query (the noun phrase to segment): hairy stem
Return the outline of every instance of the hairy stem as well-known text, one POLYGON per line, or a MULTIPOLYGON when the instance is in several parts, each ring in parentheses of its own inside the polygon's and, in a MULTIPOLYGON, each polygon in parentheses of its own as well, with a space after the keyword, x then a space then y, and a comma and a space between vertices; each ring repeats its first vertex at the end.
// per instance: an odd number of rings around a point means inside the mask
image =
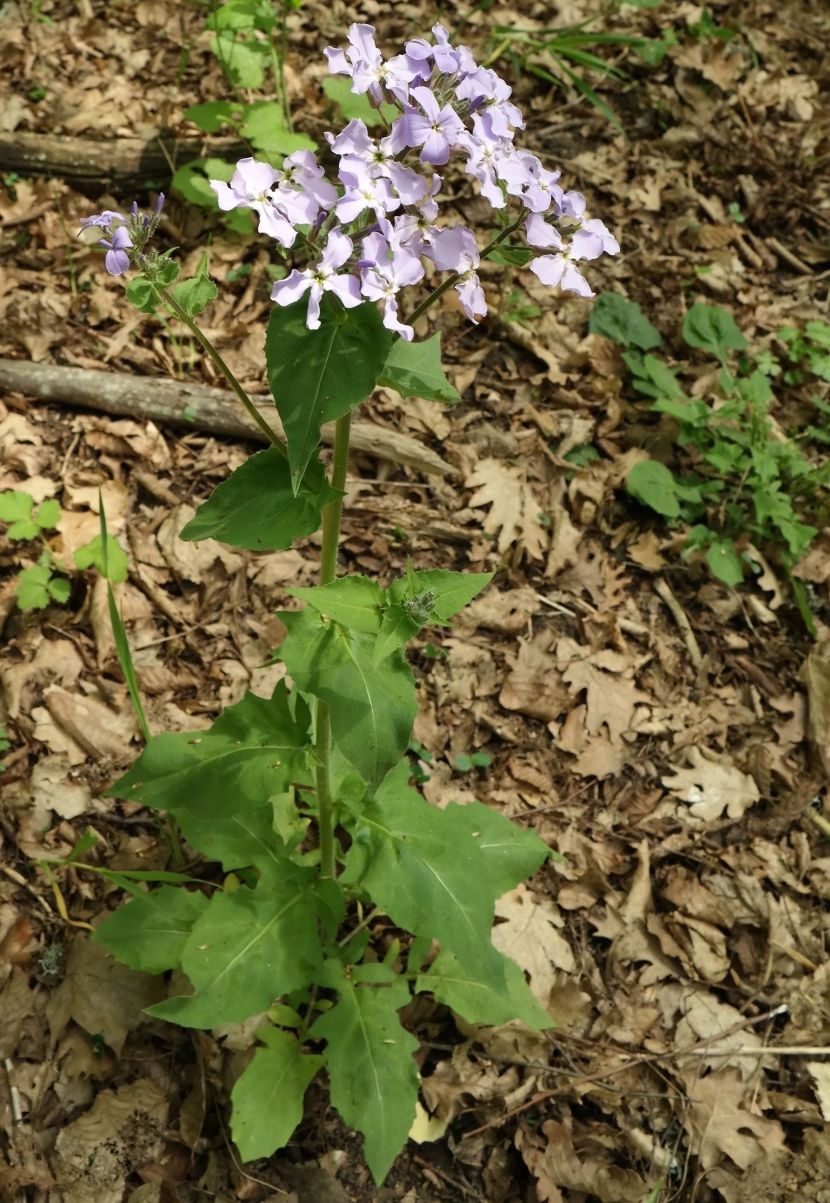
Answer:
POLYGON ((169 290, 156 284, 154 287, 158 296, 172 314, 186 325, 223 376, 236 396, 272 446, 284 455, 285 449, 280 439, 259 411, 217 349, 201 328, 176 300, 169 290))
MULTIPOLYGON (((330 712, 327 703, 318 699, 316 710, 316 776, 321 876, 331 878, 336 875, 335 850, 333 823, 333 803, 330 774, 332 743, 330 712)), ((321 586, 335 580, 343 500, 348 462, 351 414, 337 420, 331 476, 331 486, 341 494, 322 511, 322 546, 320 576, 321 586)))

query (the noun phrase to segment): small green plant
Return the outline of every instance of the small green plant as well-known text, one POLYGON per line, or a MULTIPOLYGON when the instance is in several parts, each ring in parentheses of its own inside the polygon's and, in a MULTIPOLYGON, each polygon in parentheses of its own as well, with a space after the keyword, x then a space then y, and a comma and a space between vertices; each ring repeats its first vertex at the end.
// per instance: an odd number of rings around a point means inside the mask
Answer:
POLYGON ((541 316, 542 312, 539 306, 535 304, 522 289, 513 289, 506 299, 501 315, 502 320, 516 323, 526 328, 530 328, 531 322, 541 316))
POLYGON ((676 371, 651 352, 663 339, 635 304, 616 294, 603 294, 590 317, 590 329, 620 343, 634 390, 652 400, 652 411, 665 416, 678 454, 671 465, 651 459, 634 464, 625 481, 628 493, 670 522, 687 527, 684 556, 701 555, 713 576, 731 587, 740 584, 748 572, 759 571, 753 560, 751 545, 768 554, 784 569, 807 622, 806 601, 792 570, 805 554, 818 530, 814 523, 827 504, 822 492, 830 475, 827 466, 813 465, 794 442, 785 438, 769 413, 774 399, 769 380, 769 361, 762 365, 748 353, 748 344, 728 310, 698 303, 687 312, 681 331, 688 347, 708 353, 720 364, 716 393, 709 399, 688 396, 676 371))
POLYGON ((12 541, 26 542, 39 541, 42 548, 36 562, 21 569, 17 579, 16 596, 17 605, 23 611, 43 609, 52 603, 65 604, 70 598, 72 586, 70 577, 74 571, 94 567, 112 581, 124 581, 127 573, 127 556, 116 540, 111 540, 109 570, 105 571, 105 559, 100 535, 74 552, 74 566, 70 567, 60 561, 45 541, 47 532, 55 529, 60 522, 62 513, 59 502, 53 498, 45 501, 36 508, 32 497, 22 491, 7 491, 0 494, 0 521, 7 524, 6 537, 12 541))
POLYGON ((784 381, 788 384, 800 384, 810 375, 826 382, 830 382, 830 324, 818 319, 806 321, 803 331, 793 327, 782 327, 777 333, 777 338, 784 348, 784 358, 789 365, 784 374, 784 381))
POLYGON ((6 765, 3 756, 8 751, 11 746, 11 742, 8 738, 6 730, 4 727, 0 726, 0 775, 6 771, 6 765))
POLYGON ((492 765, 492 757, 486 753, 481 751, 477 751, 472 753, 465 753, 459 754, 455 757, 454 764, 456 771, 463 773, 469 772, 476 768, 485 768, 492 765))

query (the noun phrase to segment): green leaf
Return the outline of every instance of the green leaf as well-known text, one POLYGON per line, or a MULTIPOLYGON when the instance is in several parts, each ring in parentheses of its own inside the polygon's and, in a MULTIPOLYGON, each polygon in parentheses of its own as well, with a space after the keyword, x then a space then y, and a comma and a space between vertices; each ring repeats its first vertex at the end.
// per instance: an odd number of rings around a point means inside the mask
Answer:
POLYGON ((271 1156, 276 1150, 285 1146, 303 1117, 303 1101, 306 1089, 324 1061, 324 1057, 304 1054, 298 1040, 287 1032, 265 1028, 257 1034, 264 1047, 257 1049, 251 1062, 235 1083, 231 1095, 233 1111, 231 1124, 232 1136, 243 1162, 271 1156))
POLYGON ((323 586, 288 589, 287 593, 304 601, 318 612, 352 630, 375 635, 381 627, 381 607, 384 597, 383 589, 374 581, 359 574, 337 579, 323 586))
POLYGON ((130 280, 126 289, 126 295, 129 302, 138 310, 145 313, 155 313, 160 304, 159 298, 156 289, 150 281, 143 276, 139 276, 130 280))
POLYGON ((202 817, 223 818, 259 808, 270 796, 280 793, 303 773, 306 756, 307 719, 295 722, 289 708, 285 682, 279 682, 270 701, 247 693, 241 701, 228 708, 207 731, 164 733, 151 739, 133 767, 108 790, 106 794, 175 812, 195 809, 202 817))
POLYGON ((274 806, 270 804, 226 818, 207 818, 198 811, 180 811, 177 817, 182 833, 189 844, 210 859, 220 862, 225 872, 254 865, 264 878, 278 876, 281 872, 286 860, 282 842, 274 830, 274 806))
POLYGON ((398 762, 406 749, 417 710, 412 672, 399 651, 394 651, 380 666, 374 663, 374 638, 364 632, 348 630, 309 611, 280 614, 289 632, 278 651, 297 687, 328 703, 334 743, 342 754, 370 785, 379 783, 391 767, 398 762))
POLYGON ((646 318, 639 305, 616 293, 602 293, 597 297, 590 314, 589 327, 590 332, 600 334, 625 347, 635 347, 645 351, 662 344, 662 337, 659 332, 646 318))
POLYGON ((740 350, 748 347, 748 342, 737 326, 731 313, 722 307, 697 303, 685 315, 682 330, 683 337, 687 344, 693 347, 709 351, 719 359, 723 359, 729 349, 740 350))
POLYGON ((218 133, 225 125, 236 126, 242 106, 228 101, 214 101, 191 106, 184 110, 184 118, 194 123, 203 131, 209 133, 218 133))
POLYGON ((210 186, 209 179, 216 179, 228 182, 231 178, 235 169, 233 165, 219 159, 210 157, 202 159, 196 159, 177 168, 172 177, 171 186, 181 197, 191 203, 217 209, 217 195, 210 186))
POLYGON ((16 589, 16 598, 18 607, 23 611, 28 611, 45 608, 49 604, 50 598, 48 587, 51 579, 51 568, 47 565, 36 564, 22 570, 18 577, 16 589))
POLYGON ((313 533, 320 527, 322 509, 339 495, 328 483, 323 466, 316 460, 308 465, 297 492, 292 489, 289 465, 283 453, 272 448, 254 454, 215 489, 180 533, 182 540, 193 541, 214 538, 238 548, 262 551, 287 549, 298 539, 313 533))
POLYGON ((481 593, 492 580, 493 573, 462 573, 436 569, 430 569, 411 573, 392 582, 388 591, 390 602, 399 603, 423 593, 434 594, 429 622, 444 623, 481 593))
POLYGON ((656 512, 669 518, 677 518, 680 514, 680 506, 676 490, 676 483, 671 472, 665 465, 653 460, 647 460, 635 464, 629 472, 626 481, 626 487, 629 493, 639 501, 648 506, 656 512))
POLYGON ((92 566, 106 579, 116 583, 126 581, 128 569, 128 558, 119 542, 110 534, 107 539, 106 558, 102 538, 100 533, 88 543, 77 549, 74 555, 76 567, 82 570, 92 566))
POLYGON ((453 821, 464 827, 475 840, 485 859, 489 886, 495 898, 499 897, 533 874, 549 859, 550 849, 535 832, 518 826, 500 813, 479 802, 473 802, 465 805, 451 804, 445 809, 451 812, 453 821))
POLYGON ((200 314, 218 295, 218 290, 216 285, 203 270, 191 278, 182 280, 175 284, 171 290, 172 294, 176 300, 190 317, 194 317, 200 314))
POLYGON ((322 84, 323 92, 339 109, 345 120, 360 119, 370 128, 384 124, 384 118, 390 123, 400 114, 394 106, 384 103, 379 110, 372 105, 364 92, 360 94, 352 92, 350 78, 330 76, 323 79, 322 84))
POLYGON ((460 395, 447 379, 442 367, 440 332, 422 341, 411 343, 399 336, 392 344, 385 364, 378 379, 378 384, 395 389, 404 397, 418 397, 423 399, 454 404, 460 400, 460 395))
POLYGON ((253 891, 244 885, 229 893, 216 892, 195 924, 180 956, 182 968, 194 986, 193 995, 173 997, 149 1009, 148 1013, 187 1027, 209 1028, 221 1024, 239 1022, 267 1008, 279 996, 301 988, 311 980, 320 960, 317 908, 314 895, 316 872, 286 862, 279 879, 262 880, 253 891))
POLYGON ((52 600, 60 604, 65 604, 69 599, 71 595, 71 585, 70 581, 62 577, 52 577, 47 584, 47 590, 52 600))
POLYGON ((93 934, 93 940, 102 944, 122 963, 136 970, 158 973, 179 967, 183 950, 196 921, 208 906, 209 899, 200 892, 169 885, 147 892, 136 892, 132 900, 106 918, 93 934))
POLYGON ((346 858, 345 882, 360 884, 397 925, 412 933, 433 937, 455 953, 461 964, 497 985, 503 984, 503 969, 490 939, 496 895, 490 880, 488 860, 457 806, 441 810, 428 804, 408 783, 408 765, 405 761, 390 773, 374 797, 356 814, 343 818, 354 840, 346 858))
POLYGON ((387 357, 390 339, 375 304, 364 304, 346 311, 331 294, 323 297, 320 329, 313 331, 306 328, 307 298, 303 297, 293 305, 272 309, 265 343, 268 379, 286 435, 293 487, 295 492, 319 443, 321 425, 343 416, 371 394, 387 357))
POLYGON ((729 586, 734 587, 741 583, 744 577, 743 561, 730 540, 718 539, 711 544, 706 554, 706 562, 714 577, 729 586))
POLYGON ((270 156, 286 155, 302 149, 316 150, 316 143, 305 135, 295 133, 286 127, 282 103, 275 101, 259 101, 247 106, 245 118, 239 130, 241 135, 249 140, 255 149, 270 156))
POLYGON ((211 42, 211 49, 218 59, 227 78, 238 87, 256 89, 262 88, 270 61, 268 44, 263 41, 244 41, 236 37, 233 29, 220 29, 211 42))
POLYGON ((340 962, 329 961, 322 984, 338 990, 337 1004, 315 1022, 310 1035, 327 1040, 326 1063, 330 1080, 332 1102, 346 1122, 364 1134, 364 1155, 376 1183, 381 1184, 406 1139, 414 1119, 419 1080, 413 1057, 419 1042, 401 1026, 397 1011, 409 1002, 409 991, 405 983, 382 965, 356 967, 347 978, 340 962))
POLYGON ((60 503, 55 499, 50 499, 43 502, 38 508, 34 516, 34 520, 40 528, 44 530, 54 528, 57 526, 61 518, 61 510, 60 503))
POLYGON ((669 398, 683 399, 684 394, 675 374, 663 361, 649 354, 642 355, 638 352, 626 352, 623 356, 626 363, 631 369, 634 376, 633 384, 639 392, 658 399, 669 398))
POLYGON ((550 1016, 539 1003, 528 986, 519 967, 507 957, 501 956, 504 970, 504 985, 496 988, 489 982, 481 981, 474 971, 462 968, 456 957, 449 951, 441 950, 427 972, 419 976, 416 982, 416 992, 426 991, 471 1023, 494 1025, 501 1025, 517 1019, 534 1029, 541 1030, 555 1026, 550 1016))
POLYGON ((33 508, 33 498, 27 493, 20 491, 5 491, 0 494, 0 521, 11 523, 29 519, 33 508))

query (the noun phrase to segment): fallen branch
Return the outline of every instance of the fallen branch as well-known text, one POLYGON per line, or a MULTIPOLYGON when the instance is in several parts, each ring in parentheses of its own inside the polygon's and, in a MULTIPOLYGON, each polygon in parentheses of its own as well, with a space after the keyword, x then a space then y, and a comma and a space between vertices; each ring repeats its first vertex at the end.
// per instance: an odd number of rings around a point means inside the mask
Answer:
POLYGON ((140 184, 162 186, 168 184, 176 167, 201 157, 210 156, 232 160, 247 152, 238 139, 178 139, 159 135, 151 139, 123 138, 102 140, 18 131, 0 136, 0 168, 19 172, 25 175, 44 175, 64 178, 82 187, 91 186, 99 193, 112 184, 140 184))
MULTIPOLYGON (((38 400, 179 426, 214 434, 264 441, 261 431, 225 390, 182 382, 21 360, 0 359, 0 389, 18 392, 38 400)), ((352 427, 352 448, 380 459, 409 466, 434 475, 448 475, 455 471, 433 452, 423 447, 413 438, 367 421, 356 421, 352 427)), ((254 395, 253 401, 280 434, 281 430, 271 397, 254 395)), ((322 437, 327 444, 333 440, 333 428, 324 427, 322 437)))

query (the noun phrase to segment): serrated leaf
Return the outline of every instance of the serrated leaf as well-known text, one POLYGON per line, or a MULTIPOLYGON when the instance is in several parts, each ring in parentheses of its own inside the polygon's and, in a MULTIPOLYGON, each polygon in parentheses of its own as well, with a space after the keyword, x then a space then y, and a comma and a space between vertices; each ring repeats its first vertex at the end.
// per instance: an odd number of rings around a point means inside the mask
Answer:
POLYGON ((408 783, 408 765, 405 761, 388 776, 374 796, 354 815, 344 820, 353 837, 347 857, 344 881, 359 883, 398 926, 416 935, 430 936, 455 953, 461 963, 497 986, 503 984, 503 969, 490 940, 495 896, 490 879, 488 861, 465 820, 459 817, 459 806, 442 810, 428 804, 408 783))
POLYGON ((262 551, 287 549, 298 539, 313 533, 320 527, 322 509, 339 495, 328 484, 323 466, 317 460, 308 465, 297 493, 293 491, 289 465, 284 455, 275 449, 268 449, 254 454, 215 489, 180 533, 182 540, 195 541, 211 538, 220 540, 234 547, 262 551))
POLYGON ((66 603, 70 599, 72 589, 70 581, 62 577, 52 577, 47 584, 47 590, 52 600, 60 604, 66 603))
POLYGON ((322 1056, 304 1054, 296 1038, 288 1033, 274 1029, 263 1029, 257 1034, 263 1046, 257 1049, 251 1062, 236 1082, 231 1093, 233 1110, 231 1124, 232 1136, 243 1162, 267 1157, 286 1145, 303 1116, 303 1101, 306 1089, 324 1061, 322 1056))
POLYGON ((106 918, 93 934, 93 939, 108 949, 116 959, 134 969, 154 973, 159 973, 179 967, 183 950, 196 921, 208 906, 209 899, 203 893, 169 885, 147 892, 135 892, 133 899, 106 918))
POLYGON ((471 1024, 501 1025, 516 1019, 539 1031, 555 1026, 552 1019, 536 999, 526 982, 521 969, 509 958, 500 954, 504 970, 504 985, 496 988, 488 981, 481 981, 474 971, 462 968, 456 957, 447 950, 441 950, 427 972, 417 977, 416 992, 431 992, 437 1000, 455 1011, 471 1024))
POLYGON ((117 583, 126 580, 128 569, 128 558, 121 545, 112 535, 107 536, 106 556, 102 538, 99 534, 86 544, 76 550, 74 556, 76 567, 83 569, 93 566, 104 578, 117 583))
POLYGON ((323 297, 319 330, 312 331, 306 327, 307 297, 285 307, 275 307, 270 316, 266 339, 266 356, 268 380, 286 436, 295 492, 319 443, 321 425, 342 417, 371 394, 387 356, 391 336, 385 328, 375 304, 364 304, 346 311, 330 294, 323 297))
POLYGON ((208 731, 165 733, 152 738, 132 768, 107 791, 108 796, 120 797, 170 811, 195 810, 203 817, 224 818, 258 808, 271 796, 285 790, 291 782, 303 776, 306 754, 307 720, 295 721, 289 708, 285 682, 280 682, 270 700, 247 693, 241 701, 225 710, 208 731))
POLYGON ((289 631, 279 650, 279 655, 298 688, 324 700, 329 706, 332 735, 336 747, 370 785, 378 784, 392 766, 399 761, 408 744, 417 709, 412 672, 400 652, 394 652, 380 665, 374 663, 374 640, 371 635, 347 629, 331 621, 326 622, 313 612, 302 611, 280 614, 289 631))
POLYGON ((475 840, 485 859, 489 884, 494 896, 499 897, 536 872, 550 857, 550 849, 535 832, 518 826, 503 815, 480 802, 473 802, 465 805, 450 804, 446 809, 459 824, 463 825, 475 840))
POLYGON ((672 473, 665 465, 653 460, 646 460, 635 464, 630 470, 626 479, 626 488, 631 495, 658 513, 669 518, 677 518, 680 514, 680 506, 672 473))
POLYGON ((34 515, 34 519, 38 526, 43 530, 55 528, 61 520, 61 510, 60 503, 55 499, 50 499, 41 503, 34 515))
POLYGON ((416 342, 409 342, 399 336, 392 344, 388 356, 377 381, 381 385, 393 388, 405 398, 414 397, 453 404, 460 400, 460 395, 450 383, 443 370, 441 355, 441 334, 437 333, 429 338, 416 342))
POLYGON ((345 1121, 364 1135, 364 1156, 376 1183, 381 1184, 405 1142, 414 1118, 419 1079, 413 1058, 419 1043, 401 1025, 397 1012, 410 1001, 406 984, 382 965, 359 967, 347 978, 339 962, 328 962, 325 984, 338 990, 337 1004, 315 1022, 310 1035, 327 1040, 325 1059, 330 1080, 332 1102, 345 1121))
POLYGON ((691 307, 685 315, 682 329, 683 337, 688 345, 709 351, 719 359, 723 358, 729 349, 741 350, 748 346, 748 342, 737 326, 731 312, 721 307, 698 303, 691 307))
POLYGON ((18 607, 23 611, 28 611, 45 608, 49 604, 50 596, 47 588, 51 578, 51 569, 47 566, 37 564, 24 569, 19 573, 16 589, 16 598, 18 607))
POLYGON ((339 108, 344 120, 360 119, 370 128, 384 124, 384 118, 389 122, 393 121, 399 114, 394 106, 384 103, 379 110, 370 103, 365 93, 356 93, 351 90, 350 78, 329 76, 323 79, 322 84, 323 93, 339 108))
POLYGON ((21 491, 5 491, 0 494, 0 521, 11 523, 29 519, 33 508, 33 498, 28 494, 21 491))
POLYGON ((383 590, 375 581, 360 575, 339 578, 323 586, 288 589, 287 593, 304 601, 315 610, 354 631, 375 634, 381 629, 381 605, 383 601, 383 590))
POLYGON ((187 1027, 209 1028, 217 1025, 239 1022, 265 1009, 280 996, 307 985, 320 961, 317 908, 314 893, 316 871, 303 869, 286 861, 279 879, 262 880, 254 890, 242 886, 230 893, 215 893, 193 928, 182 952, 181 966, 194 987, 193 995, 173 997, 151 1008, 148 1013, 187 1027))
POLYGON ((182 833, 189 844, 210 859, 220 862, 225 873, 248 866, 256 866, 263 878, 280 874, 285 861, 283 844, 275 832, 273 804, 269 804, 226 818, 207 818, 197 810, 182 810, 177 813, 177 819, 182 833))
POLYGON ((616 293, 602 293, 596 299, 592 308, 589 320, 589 332, 600 334, 625 347, 635 347, 645 351, 662 344, 662 337, 659 332, 644 315, 639 305, 616 293))

